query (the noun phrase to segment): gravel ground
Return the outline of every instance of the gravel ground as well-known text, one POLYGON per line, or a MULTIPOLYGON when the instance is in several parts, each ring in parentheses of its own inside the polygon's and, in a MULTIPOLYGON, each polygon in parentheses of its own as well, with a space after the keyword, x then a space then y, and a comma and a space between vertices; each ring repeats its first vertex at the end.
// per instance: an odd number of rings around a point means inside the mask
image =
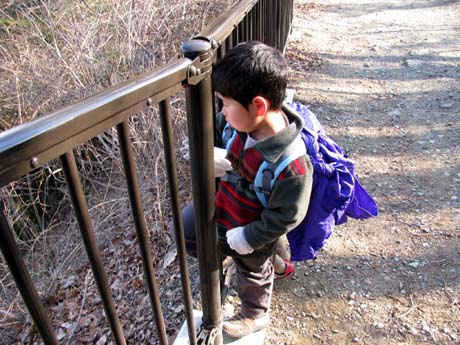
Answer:
POLYGON ((460 7, 459 1, 395 0, 380 2, 357 0, 298 0, 296 4, 293 30, 286 54, 291 64, 292 88, 296 89, 296 98, 309 106, 316 114, 330 136, 343 147, 356 164, 356 171, 360 181, 379 204, 380 216, 364 221, 349 220, 345 225, 338 226, 325 248, 314 262, 297 263, 296 275, 291 280, 276 282, 271 324, 265 344, 460 344, 460 250, 459 246, 460 194, 460 7))

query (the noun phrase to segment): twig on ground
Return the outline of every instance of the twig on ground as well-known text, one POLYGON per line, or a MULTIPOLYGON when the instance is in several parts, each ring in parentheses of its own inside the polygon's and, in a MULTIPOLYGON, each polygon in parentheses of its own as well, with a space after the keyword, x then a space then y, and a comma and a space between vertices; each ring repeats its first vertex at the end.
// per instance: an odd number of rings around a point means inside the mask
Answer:
POLYGON ((74 334, 78 327, 86 301, 86 297, 89 283, 89 279, 91 271, 89 270, 88 270, 85 278, 85 282, 82 299, 78 316, 75 321, 71 331, 68 337, 68 339, 66 345, 70 344, 71 341, 74 334))

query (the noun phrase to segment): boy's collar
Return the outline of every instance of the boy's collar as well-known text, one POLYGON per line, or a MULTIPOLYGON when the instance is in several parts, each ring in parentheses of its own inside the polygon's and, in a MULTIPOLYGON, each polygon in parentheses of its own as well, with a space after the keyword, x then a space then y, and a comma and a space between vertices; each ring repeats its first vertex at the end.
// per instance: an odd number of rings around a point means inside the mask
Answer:
POLYGON ((288 127, 277 133, 273 136, 265 140, 258 143, 254 146, 263 156, 266 161, 270 163, 274 163, 282 156, 285 151, 286 147, 293 142, 298 135, 299 135, 303 125, 303 123, 299 115, 294 112, 290 111, 286 111, 283 106, 283 111, 291 122, 288 127))

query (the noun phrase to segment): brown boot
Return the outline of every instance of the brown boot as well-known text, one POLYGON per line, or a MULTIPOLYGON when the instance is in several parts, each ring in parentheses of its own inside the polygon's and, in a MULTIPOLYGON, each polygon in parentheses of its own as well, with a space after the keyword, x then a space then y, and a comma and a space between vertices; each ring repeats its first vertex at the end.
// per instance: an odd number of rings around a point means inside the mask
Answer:
POLYGON ((223 332, 230 337, 235 338, 240 338, 245 336, 249 334, 263 329, 267 327, 269 323, 269 317, 266 315, 260 318, 250 318, 245 316, 241 313, 234 316, 230 319, 223 322, 223 332))

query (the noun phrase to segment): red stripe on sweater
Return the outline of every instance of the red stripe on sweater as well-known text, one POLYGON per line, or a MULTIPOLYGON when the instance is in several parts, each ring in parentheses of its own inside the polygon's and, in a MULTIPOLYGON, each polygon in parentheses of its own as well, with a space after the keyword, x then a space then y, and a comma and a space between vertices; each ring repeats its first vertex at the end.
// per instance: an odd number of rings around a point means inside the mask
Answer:
POLYGON ((225 193, 221 193, 216 201, 216 206, 222 209, 225 209, 225 213, 230 215, 232 219, 236 220, 238 223, 241 219, 237 212, 237 208, 232 201, 225 193), (235 206, 233 207, 227 207, 229 206, 235 206))
POLYGON ((235 224, 222 217, 216 216, 216 222, 219 224, 224 226, 225 228, 230 229, 237 227, 238 225, 235 224))
POLYGON ((236 193, 233 186, 228 183, 224 181, 221 181, 221 187, 225 189, 228 193, 230 193, 232 197, 236 199, 236 201, 237 201, 250 207, 258 209, 261 208, 261 204, 252 202, 249 200, 241 196, 236 193))
POLYGON ((238 164, 239 160, 239 153, 242 149, 243 145, 242 141, 239 135, 237 134, 230 146, 227 155, 227 157, 235 168, 238 164))
POLYGON ((304 175, 309 171, 305 162, 302 158, 298 158, 289 164, 280 174, 278 178, 280 180, 290 177, 295 176, 304 175))
POLYGON ((240 169, 241 175, 245 177, 250 183, 253 183, 258 170, 260 165, 264 161, 263 157, 261 153, 255 149, 251 147, 246 150, 243 156, 242 161, 240 165, 240 169))
POLYGON ((300 160, 298 159, 296 159, 293 163, 296 168, 296 171, 297 175, 304 175, 306 172, 306 166, 302 159, 302 164, 300 164, 300 160))
POLYGON ((216 197, 216 218, 219 223, 228 226, 230 223, 232 227, 245 225, 249 223, 260 219, 262 209, 261 205, 256 209, 241 204, 236 200, 234 199, 232 195, 228 195, 224 189, 220 189, 216 197))

